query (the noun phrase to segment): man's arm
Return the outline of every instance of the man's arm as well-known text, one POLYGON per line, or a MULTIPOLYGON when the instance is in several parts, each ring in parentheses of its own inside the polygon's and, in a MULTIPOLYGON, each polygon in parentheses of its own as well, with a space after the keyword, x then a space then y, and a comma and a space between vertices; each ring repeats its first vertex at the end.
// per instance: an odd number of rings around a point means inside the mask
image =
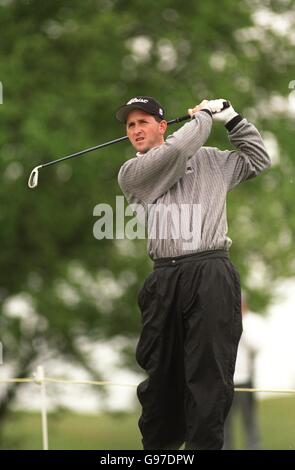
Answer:
POLYGON ((196 113, 191 122, 187 123, 167 138, 163 144, 124 163, 119 172, 118 179, 120 187, 128 199, 130 195, 143 202, 147 203, 151 203, 166 192, 185 174, 187 160, 194 155, 199 148, 204 144, 210 133, 212 125, 212 118, 208 112, 203 110, 196 113))
POLYGON ((222 121, 224 112, 225 116, 223 121, 229 133, 229 141, 238 149, 231 151, 221 151, 216 148, 209 149, 214 153, 210 158, 214 157, 221 171, 227 185, 228 192, 243 181, 247 180, 256 176, 266 169, 270 167, 271 161, 269 156, 266 150, 261 136, 256 127, 238 114, 231 108, 215 115, 212 119, 222 121))

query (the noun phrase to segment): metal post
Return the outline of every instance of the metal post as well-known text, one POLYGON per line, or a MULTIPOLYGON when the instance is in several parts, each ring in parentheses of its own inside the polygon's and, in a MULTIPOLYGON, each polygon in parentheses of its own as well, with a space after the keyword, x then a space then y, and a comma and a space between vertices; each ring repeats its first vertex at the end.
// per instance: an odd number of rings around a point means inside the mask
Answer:
POLYGON ((42 430, 42 434, 43 450, 48 450, 48 436, 47 413, 47 408, 46 391, 46 387, 44 370, 43 366, 38 366, 36 371, 35 378, 36 383, 40 385, 41 389, 41 414, 42 430))

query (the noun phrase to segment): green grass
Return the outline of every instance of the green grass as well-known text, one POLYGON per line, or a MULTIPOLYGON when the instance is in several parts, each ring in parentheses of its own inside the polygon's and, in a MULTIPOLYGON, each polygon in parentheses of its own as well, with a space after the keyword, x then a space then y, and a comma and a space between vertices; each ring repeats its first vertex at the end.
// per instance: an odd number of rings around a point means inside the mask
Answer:
POLYGON ((263 445, 265 449, 278 449, 295 450, 295 396, 289 397, 265 400, 264 400, 261 407, 261 425, 263 432, 263 445))
MULTIPOLYGON (((48 415, 49 448, 56 450, 62 449, 65 450, 83 449, 87 450, 106 449, 141 449, 141 438, 138 431, 137 426, 138 415, 119 413, 113 414, 83 415, 64 411, 56 413, 52 413, 48 415)), ((0 447, 7 449, 42 449, 41 418, 40 414, 36 413, 15 412, 10 414, 9 418, 6 423, 0 441, 0 447)))
MULTIPOLYGON (((295 396, 289 395, 285 395, 279 398, 274 398, 258 401, 257 406, 258 420, 261 438, 262 449, 267 450, 290 450, 295 449, 295 396)), ((239 416, 235 416, 234 427, 235 445, 235 449, 239 450, 244 448, 244 438, 243 429, 241 424, 241 420, 239 416)))
MULTIPOLYGON (((119 413, 115 414, 81 415, 63 411, 48 415, 49 443, 50 449, 83 449, 87 450, 106 449, 110 450, 119 449, 141 449, 141 438, 137 425, 139 412, 132 414, 119 413)), ((295 449, 295 397, 291 397, 286 397, 268 399, 259 402, 258 407, 263 449, 295 449)), ((0 443, 1 448, 10 449, 42 449, 41 424, 40 415, 36 413, 12 412, 3 428, 0 443)), ((237 449, 243 448, 243 437, 239 421, 236 423, 237 449)))

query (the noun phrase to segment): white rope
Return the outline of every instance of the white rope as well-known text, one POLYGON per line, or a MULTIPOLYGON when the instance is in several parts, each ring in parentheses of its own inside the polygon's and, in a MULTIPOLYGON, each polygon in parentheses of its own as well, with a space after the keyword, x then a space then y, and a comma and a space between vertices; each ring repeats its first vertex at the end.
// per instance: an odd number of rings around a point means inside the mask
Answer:
POLYGON ((295 389, 269 389, 251 388, 234 388, 235 392, 244 392, 257 393, 255 392, 262 393, 295 393, 295 389))
MULTIPOLYGON (((52 383, 69 384, 76 385, 80 384, 83 385, 106 386, 128 387, 132 387, 134 388, 138 386, 138 384, 126 383, 120 383, 109 381, 80 380, 76 380, 59 378, 53 378, 45 377, 42 379, 35 373, 35 377, 23 378, 0 379, 0 383, 37 383, 39 386, 43 383, 52 383)), ((278 389, 246 388, 234 388, 235 392, 264 393, 295 393, 295 389, 278 389)))

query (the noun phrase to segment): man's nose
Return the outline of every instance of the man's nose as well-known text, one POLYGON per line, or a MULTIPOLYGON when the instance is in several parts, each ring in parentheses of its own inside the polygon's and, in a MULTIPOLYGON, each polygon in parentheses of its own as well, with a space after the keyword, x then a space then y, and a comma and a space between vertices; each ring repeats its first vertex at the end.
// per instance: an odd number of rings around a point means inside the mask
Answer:
POLYGON ((134 128, 135 134, 137 134, 141 133, 142 130, 140 125, 136 125, 135 130, 134 128))

